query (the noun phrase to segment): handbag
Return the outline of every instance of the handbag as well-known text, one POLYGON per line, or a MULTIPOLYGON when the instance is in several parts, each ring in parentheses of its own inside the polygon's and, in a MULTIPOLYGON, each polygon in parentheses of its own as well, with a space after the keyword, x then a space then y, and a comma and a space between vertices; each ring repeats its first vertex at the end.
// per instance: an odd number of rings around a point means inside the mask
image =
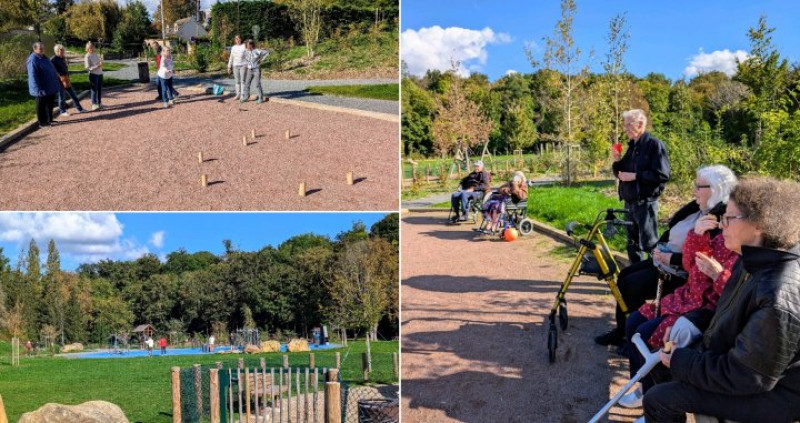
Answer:
POLYGON ((59 75, 59 79, 61 84, 64 89, 68 89, 71 87, 71 83, 69 75, 59 75))

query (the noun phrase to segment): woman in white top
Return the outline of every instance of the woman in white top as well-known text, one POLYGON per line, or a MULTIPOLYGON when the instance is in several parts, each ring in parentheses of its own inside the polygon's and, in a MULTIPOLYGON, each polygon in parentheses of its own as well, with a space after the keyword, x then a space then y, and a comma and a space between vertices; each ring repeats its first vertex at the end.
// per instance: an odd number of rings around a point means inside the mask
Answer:
POLYGON ((103 62, 101 58, 95 53, 93 44, 90 40, 85 46, 86 53, 84 60, 85 67, 89 73, 89 77, 91 93, 92 106, 92 110, 97 110, 102 108, 101 97, 102 92, 103 72, 102 68, 103 62))
POLYGON ((246 44, 245 60, 244 65, 246 68, 246 77, 241 96, 241 102, 245 102, 249 99, 251 83, 254 79, 256 82, 256 87, 258 94, 256 102, 260 104, 265 100, 261 82, 261 72, 260 65, 268 53, 264 50, 256 49, 254 40, 247 40, 246 44))
POLYGON ((228 65, 228 76, 233 71, 235 82, 235 87, 236 97, 240 97, 242 93, 242 88, 245 78, 245 47, 240 36, 236 35, 234 39, 235 44, 231 49, 228 65))
POLYGON ((158 71, 158 75, 161 85, 162 100, 164 101, 164 107, 167 108, 171 105, 174 106, 173 85, 173 71, 174 67, 170 49, 169 47, 164 47, 161 54, 160 66, 158 71))

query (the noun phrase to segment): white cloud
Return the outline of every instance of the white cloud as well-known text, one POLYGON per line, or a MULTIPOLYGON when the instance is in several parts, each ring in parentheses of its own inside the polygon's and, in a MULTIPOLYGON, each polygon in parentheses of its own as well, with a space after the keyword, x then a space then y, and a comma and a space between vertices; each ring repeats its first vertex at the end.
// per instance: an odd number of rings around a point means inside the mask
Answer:
POLYGON ((468 76, 471 71, 479 70, 486 62, 488 58, 486 47, 490 44, 499 44, 512 42, 511 36, 505 33, 495 33, 491 28, 487 27, 481 30, 475 30, 457 27, 443 28, 439 26, 428 27, 417 30, 407 29, 401 35, 401 57, 407 63, 410 74, 422 75, 428 70, 435 70, 446 71, 451 69, 453 61, 461 62, 458 71, 461 76, 468 76))
POLYGON ((163 247, 165 231, 158 231, 154 233, 153 233, 149 241, 150 244, 159 249, 163 247))
POLYGON ((727 49, 723 50, 717 50, 710 53, 704 53, 701 48, 699 53, 691 57, 689 65, 685 68, 684 73, 687 77, 693 77, 701 73, 707 73, 713 71, 719 71, 723 72, 729 76, 735 74, 737 67, 737 61, 742 61, 748 58, 748 54, 743 50, 736 50, 734 53, 727 49))
POLYGON ((510 69, 505 72, 505 75, 510 75, 519 73, 518 71, 511 69, 510 69))
POLYGON ((25 247, 31 238, 35 239, 42 250, 46 252, 46 243, 53 239, 62 255, 69 255, 82 262, 93 262, 108 258, 115 259, 136 259, 149 252, 148 248, 130 239, 123 238, 123 226, 113 213, 75 213, 65 212, 61 213, 0 213, 0 241, 16 243, 25 247))

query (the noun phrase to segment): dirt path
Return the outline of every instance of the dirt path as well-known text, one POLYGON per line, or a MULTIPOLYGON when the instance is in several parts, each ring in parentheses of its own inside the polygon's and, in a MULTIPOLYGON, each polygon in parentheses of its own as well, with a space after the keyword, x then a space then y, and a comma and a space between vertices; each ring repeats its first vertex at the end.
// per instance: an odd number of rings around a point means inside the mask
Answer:
POLYGON ((103 98, 104 110, 58 118, 56 126, 35 131, 0 154, 0 180, 3 184, 0 209, 13 210, 396 210, 398 206, 397 153, 398 123, 274 102, 257 105, 251 102, 240 105, 230 97, 219 98, 183 90, 176 107, 165 109, 152 88, 128 87, 105 92, 103 98), (299 182, 305 182, 309 195, 303 198, 298 195, 299 182), (257 138, 243 145, 242 136, 250 137, 251 129, 256 129, 257 138), (348 170, 354 172, 355 185, 348 186, 345 181, 348 170), (200 174, 208 174, 209 187, 203 188, 200 183, 200 174), (285 140, 285 130, 291 130, 292 140, 285 140), (201 150, 206 161, 197 162, 201 150))
MULTIPOLYGON (((596 280, 585 277, 575 280, 568 293, 570 328, 560 335, 557 363, 548 364, 546 341, 547 332, 546 315, 574 256, 560 244, 539 234, 517 242, 473 241, 471 227, 443 225, 446 215, 436 213, 412 214, 402 216, 402 406, 403 422, 587 422, 627 380, 627 362, 612 352, 594 344, 592 338, 610 327, 614 303, 607 287, 596 280)), ((616 407, 612 411, 610 421, 632 421, 636 413, 616 407)))

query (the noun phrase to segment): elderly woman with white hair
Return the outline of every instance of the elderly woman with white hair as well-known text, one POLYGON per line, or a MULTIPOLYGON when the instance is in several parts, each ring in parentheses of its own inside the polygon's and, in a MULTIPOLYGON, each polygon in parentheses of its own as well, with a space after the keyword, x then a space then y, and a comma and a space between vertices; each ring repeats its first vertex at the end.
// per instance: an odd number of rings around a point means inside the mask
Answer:
MULTIPOLYGON (((694 188, 697 202, 701 210, 690 230, 683 224, 681 229, 688 229, 682 248, 682 266, 688 274, 686 283, 660 300, 660 314, 655 303, 647 303, 631 314, 626 323, 626 335, 629 343, 635 333, 639 333, 651 348, 657 349, 664 345, 664 334, 681 316, 699 309, 714 310, 733 269, 740 257, 738 253, 726 247, 719 224, 720 217, 724 212, 723 208, 716 205, 728 202, 731 192, 735 187, 737 180, 732 171, 724 166, 712 166, 698 170, 694 188)), ((642 390, 637 390, 623 397, 620 401, 620 405, 633 408, 641 405, 642 391, 646 391, 656 383, 651 377, 645 377, 642 381, 642 390)), ((645 362, 637 348, 628 345, 631 378, 635 375, 645 362)))
POLYGON ((83 113, 84 110, 73 87, 72 88, 68 66, 68 61, 65 55, 65 50, 63 44, 56 44, 54 47, 55 56, 50 59, 57 72, 61 88, 58 94, 58 105, 60 114, 64 116, 69 116, 67 109, 67 94, 72 100, 74 106, 79 113, 83 113))

